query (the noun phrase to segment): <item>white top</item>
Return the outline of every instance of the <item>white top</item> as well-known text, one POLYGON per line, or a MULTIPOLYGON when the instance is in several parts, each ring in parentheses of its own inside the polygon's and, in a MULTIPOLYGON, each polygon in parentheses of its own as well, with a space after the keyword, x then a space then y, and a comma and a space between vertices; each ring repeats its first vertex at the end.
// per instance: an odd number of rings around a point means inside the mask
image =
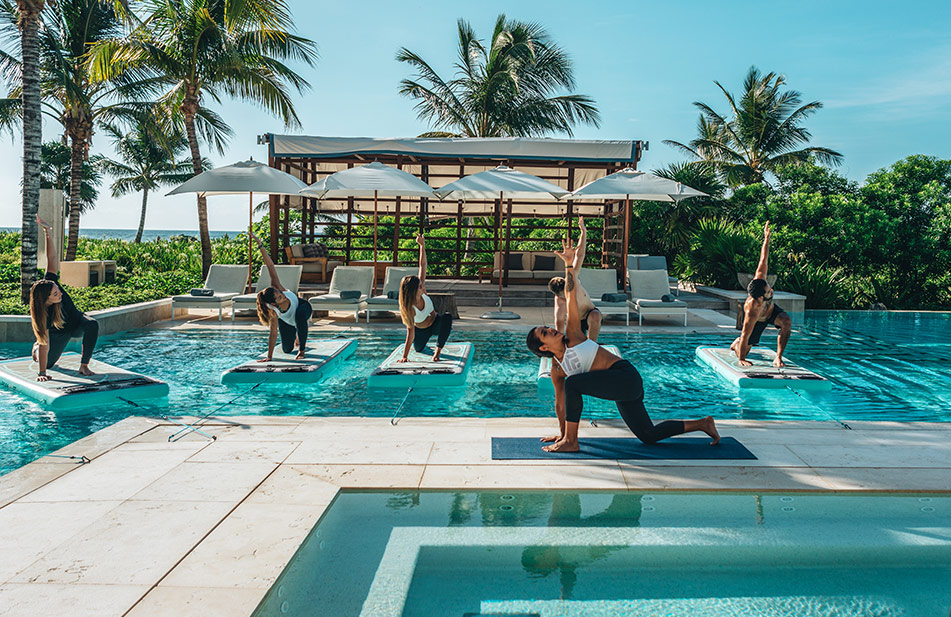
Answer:
POLYGON ((563 358, 559 363, 566 376, 570 376, 578 374, 590 372, 592 366, 600 346, 598 343, 590 339, 585 339, 584 341, 574 346, 566 348, 563 358))
POLYGON ((286 311, 282 312, 275 306, 271 305, 271 309, 277 313, 279 319, 291 325, 296 327, 296 323, 295 318, 297 309, 299 305, 299 300, 296 294, 287 290, 282 291, 289 301, 290 305, 286 311))
POLYGON ((422 295, 424 306, 422 309, 414 307, 415 310, 414 323, 418 324, 424 322, 434 311, 434 306, 430 298, 426 293, 422 295))

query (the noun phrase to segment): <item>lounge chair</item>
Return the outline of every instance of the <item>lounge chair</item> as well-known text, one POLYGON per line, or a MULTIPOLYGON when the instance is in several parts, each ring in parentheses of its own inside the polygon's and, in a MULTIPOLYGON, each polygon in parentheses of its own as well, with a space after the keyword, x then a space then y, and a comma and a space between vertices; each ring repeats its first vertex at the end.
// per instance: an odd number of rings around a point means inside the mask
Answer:
POLYGON ((579 280, 581 284, 589 294, 594 305, 604 315, 623 315, 628 326, 630 324, 629 317, 629 310, 625 292, 617 288, 617 271, 613 269, 589 269, 581 268, 579 275, 579 280), (617 302, 611 302, 600 299, 606 294, 620 294, 625 295, 625 300, 617 302))
POLYGON ((391 266, 386 268, 383 287, 380 295, 374 296, 367 299, 368 310, 377 311, 399 311, 398 294, 403 277, 418 274, 418 267, 399 267, 391 266), (387 293, 391 291, 397 293, 397 298, 388 298, 387 293))
MULTIPOLYGON (((666 256, 653 256, 645 254, 629 254, 627 257, 627 270, 661 270, 668 271, 666 256)), ((679 280, 668 275, 668 281, 676 288, 671 292, 674 296, 679 294, 679 280)), ((630 284, 627 288, 630 293, 630 284)))
POLYGON ((642 325, 643 315, 682 315, 684 320, 684 327, 687 323, 687 304, 679 300, 668 302, 662 301, 662 297, 671 294, 670 283, 666 270, 628 270, 628 278, 631 288, 632 299, 628 301, 628 306, 638 314, 638 324, 642 325))
MULTIPOLYGON (((270 275, 266 267, 262 266, 256 283, 253 288, 253 293, 239 295, 232 299, 231 319, 234 323, 235 312, 239 310, 256 310, 256 293, 270 286, 270 275)), ((297 293, 303 267, 299 265, 275 265, 281 283, 287 290, 297 293)))
MULTIPOLYGON (((367 301, 370 296, 374 277, 374 267, 352 266, 338 266, 333 271, 328 294, 310 298, 310 302, 314 310, 329 311, 333 310, 346 311, 354 310, 355 321, 359 322, 359 311, 367 309, 367 301), (359 297, 347 298, 341 298, 341 292, 353 292, 357 290, 360 294, 359 297)), ((367 324, 369 321, 369 315, 367 315, 367 324)))
POLYGON ((181 295, 172 297, 172 314, 174 319, 175 310, 193 308, 211 309, 218 308, 220 322, 222 318, 222 310, 226 307, 232 307, 232 300, 244 292, 248 278, 248 267, 240 265, 228 265, 212 264, 210 268, 203 287, 214 290, 214 294, 210 296, 203 296, 181 295))

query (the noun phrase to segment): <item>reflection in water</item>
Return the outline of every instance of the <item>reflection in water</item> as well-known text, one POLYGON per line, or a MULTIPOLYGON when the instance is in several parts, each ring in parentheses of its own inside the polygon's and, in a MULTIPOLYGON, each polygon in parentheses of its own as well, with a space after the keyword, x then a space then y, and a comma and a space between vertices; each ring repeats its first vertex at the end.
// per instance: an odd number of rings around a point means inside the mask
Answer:
MULTIPOLYGON (((561 599, 570 599, 578 577, 577 571, 584 566, 604 558, 610 554, 627 547, 621 546, 561 546, 542 545, 525 547, 521 559, 522 566, 529 576, 545 578, 556 571, 560 574, 561 599)), ((624 521, 631 527, 639 526, 641 511, 641 494, 615 494, 605 510, 590 516, 582 517, 581 496, 577 494, 554 494, 552 501, 551 513, 548 523, 549 527, 583 526, 599 527, 604 526, 616 526, 619 521, 624 521)))

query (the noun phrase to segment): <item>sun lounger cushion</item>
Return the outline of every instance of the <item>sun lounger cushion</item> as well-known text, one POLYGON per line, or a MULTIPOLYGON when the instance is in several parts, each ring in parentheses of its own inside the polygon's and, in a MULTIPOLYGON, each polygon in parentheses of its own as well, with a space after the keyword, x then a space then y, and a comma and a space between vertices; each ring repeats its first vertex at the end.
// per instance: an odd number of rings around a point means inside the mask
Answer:
POLYGON ((604 293, 601 297, 601 301, 609 303, 619 303, 626 302, 627 298, 627 295, 623 293, 604 293))
POLYGON ((358 290, 347 290, 339 292, 339 295, 342 300, 349 300, 358 298, 361 296, 361 292, 358 290))
POLYGON ((206 296, 199 296, 187 295, 173 296, 173 301, 195 303, 219 304, 223 301, 229 300, 239 295, 238 293, 216 293, 206 296))
POLYGON ((190 295, 194 297, 208 297, 214 295, 214 290, 209 288, 192 288, 190 291, 190 295))
POLYGON ((636 307, 651 308, 660 308, 687 307, 686 303, 682 301, 676 300, 669 302, 661 300, 639 299, 635 302, 636 307))
POLYGON ((340 294, 332 294, 328 293, 320 296, 313 297, 309 300, 314 304, 357 304, 362 301, 367 299, 367 296, 362 294, 356 297, 342 298, 340 294))

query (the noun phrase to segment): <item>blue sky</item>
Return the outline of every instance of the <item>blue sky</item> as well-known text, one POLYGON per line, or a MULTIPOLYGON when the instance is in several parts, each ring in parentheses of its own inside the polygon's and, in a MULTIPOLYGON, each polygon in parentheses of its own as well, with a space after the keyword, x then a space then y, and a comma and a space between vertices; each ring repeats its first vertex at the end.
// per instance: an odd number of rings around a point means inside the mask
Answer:
MULTIPOLYGON (((317 42, 321 54, 317 67, 300 69, 313 88, 297 99, 303 134, 338 136, 404 137, 417 135, 429 127, 416 119, 412 101, 397 95, 398 82, 412 72, 393 58, 402 45, 418 53, 447 78, 455 61, 456 19, 467 18, 481 37, 489 36, 497 13, 542 23, 573 58, 578 92, 593 96, 602 114, 601 127, 578 127, 574 137, 582 139, 641 139, 651 142, 640 168, 653 169, 682 158, 661 140, 687 141, 693 137, 697 113, 691 103, 700 99, 725 113, 725 102, 713 80, 735 92, 750 65, 786 75, 789 86, 801 92, 805 101, 821 100, 826 106, 806 122, 815 143, 844 153, 841 172, 855 181, 912 153, 951 157, 951 3, 938 1, 712 2, 708 1, 579 3, 556 0, 505 2, 314 2, 290 0, 299 32, 317 42)), ((253 157, 266 160, 266 148, 256 145, 256 134, 285 131, 279 122, 257 108, 238 101, 227 101, 216 107, 237 133, 224 156, 211 155, 216 165, 253 157)), ((19 225, 20 143, 6 138, 0 144, 0 226, 19 225)), ((113 200, 105 186, 96 209, 82 219, 85 227, 133 228, 138 224, 139 195, 113 200)), ((154 229, 197 229, 193 197, 151 198, 147 226, 154 229)), ((219 197, 210 204, 211 229, 235 229, 235 209, 247 204, 239 198, 219 197)), ((57 124, 46 125, 43 139, 58 138, 57 124)), ((101 135, 94 142, 94 151, 110 151, 101 135)))

